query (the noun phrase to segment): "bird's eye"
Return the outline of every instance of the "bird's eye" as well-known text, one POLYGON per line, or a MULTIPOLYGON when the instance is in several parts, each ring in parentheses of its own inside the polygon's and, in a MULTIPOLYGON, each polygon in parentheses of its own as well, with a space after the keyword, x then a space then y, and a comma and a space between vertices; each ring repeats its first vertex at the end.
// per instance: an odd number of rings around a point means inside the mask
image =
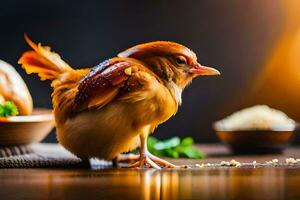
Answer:
POLYGON ((177 56, 176 59, 176 63, 179 64, 187 64, 187 61, 185 57, 183 56, 177 56))

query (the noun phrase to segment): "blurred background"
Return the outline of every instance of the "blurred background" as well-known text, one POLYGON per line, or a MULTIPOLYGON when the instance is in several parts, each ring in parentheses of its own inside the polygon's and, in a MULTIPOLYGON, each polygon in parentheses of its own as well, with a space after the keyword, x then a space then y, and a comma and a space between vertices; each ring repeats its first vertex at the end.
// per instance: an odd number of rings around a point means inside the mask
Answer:
MULTIPOLYGON (((211 128, 212 122, 220 119, 243 107, 258 104, 267 104, 273 107, 284 111, 291 117, 300 121, 300 53, 300 2, 296 0, 253 0, 247 1, 235 0, 161 1, 157 0, 147 1, 54 1, 43 1, 33 0, 21 1, 12 0, 2 2, 0 9, 0 58, 14 65, 25 80, 31 92, 36 107, 51 107, 51 90, 49 82, 40 82, 36 76, 27 76, 17 63, 17 61, 22 52, 30 48, 24 42, 23 33, 27 33, 33 40, 50 46, 64 58, 69 64, 75 68, 94 66, 106 59, 116 56, 118 52, 139 43, 157 40, 169 40, 181 43, 189 47, 197 53, 199 62, 205 65, 213 66, 220 70, 222 75, 218 77, 202 77, 194 81, 183 93, 183 103, 177 115, 158 128, 154 135, 160 138, 165 138, 176 135, 181 137, 188 136, 193 136, 197 142, 216 142, 217 138, 211 128)), ((54 132, 46 139, 47 143, 56 141, 54 132)))

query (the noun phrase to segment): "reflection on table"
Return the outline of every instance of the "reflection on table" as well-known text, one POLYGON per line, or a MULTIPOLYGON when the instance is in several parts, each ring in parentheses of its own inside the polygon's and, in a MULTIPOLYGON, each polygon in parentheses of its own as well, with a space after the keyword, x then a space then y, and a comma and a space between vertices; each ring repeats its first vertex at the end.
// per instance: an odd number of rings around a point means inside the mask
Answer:
POLYGON ((300 199, 300 171, 296 169, 270 168, 248 169, 229 169, 221 168, 219 169, 195 169, 165 170, 159 171, 150 169, 146 170, 128 169, 114 169, 94 170, 74 169, 70 170, 40 169, 6 169, 0 170, 0 193, 1 199, 108 199, 122 199, 126 198, 133 199, 200 199, 270 199, 300 199))

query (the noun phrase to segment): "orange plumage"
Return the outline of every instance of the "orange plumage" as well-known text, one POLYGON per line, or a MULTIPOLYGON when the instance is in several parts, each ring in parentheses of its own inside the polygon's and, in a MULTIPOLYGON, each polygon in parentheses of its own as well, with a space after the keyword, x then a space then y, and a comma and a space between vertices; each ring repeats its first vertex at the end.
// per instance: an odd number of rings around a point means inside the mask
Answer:
POLYGON ((35 50, 25 52, 18 61, 28 73, 37 73, 42 80, 48 79, 52 80, 53 93, 52 94, 54 113, 56 121, 57 137, 60 143, 67 149, 84 160, 94 157, 111 160, 119 158, 120 154, 140 146, 140 156, 136 158, 137 162, 132 165, 141 167, 145 164, 157 168, 161 166, 171 167, 175 166, 150 154, 147 149, 146 142, 148 136, 160 124, 164 122, 176 113, 181 101, 181 92, 192 79, 200 75, 209 75, 220 74, 216 69, 202 66, 198 63, 196 55, 189 49, 177 43, 162 41, 152 42, 135 46, 121 53, 116 57, 105 61, 91 69, 74 70, 55 53, 50 51, 50 47, 44 47, 40 44, 36 45, 25 36, 26 41, 35 50))

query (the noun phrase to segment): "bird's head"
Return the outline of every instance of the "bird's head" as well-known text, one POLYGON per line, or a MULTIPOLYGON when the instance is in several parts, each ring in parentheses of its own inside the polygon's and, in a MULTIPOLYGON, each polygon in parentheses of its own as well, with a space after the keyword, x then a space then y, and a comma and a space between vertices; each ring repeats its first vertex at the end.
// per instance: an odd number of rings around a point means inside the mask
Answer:
POLYGON ((118 54, 118 57, 129 58, 133 58, 141 61, 147 64, 151 69, 155 73, 163 80, 168 83, 169 82, 173 82, 182 89, 194 78, 199 76, 208 75, 218 75, 221 73, 215 69, 210 67, 206 67, 198 63, 196 54, 188 48, 184 46, 174 42, 164 41, 156 41, 143 44, 137 45, 122 52, 118 54))

